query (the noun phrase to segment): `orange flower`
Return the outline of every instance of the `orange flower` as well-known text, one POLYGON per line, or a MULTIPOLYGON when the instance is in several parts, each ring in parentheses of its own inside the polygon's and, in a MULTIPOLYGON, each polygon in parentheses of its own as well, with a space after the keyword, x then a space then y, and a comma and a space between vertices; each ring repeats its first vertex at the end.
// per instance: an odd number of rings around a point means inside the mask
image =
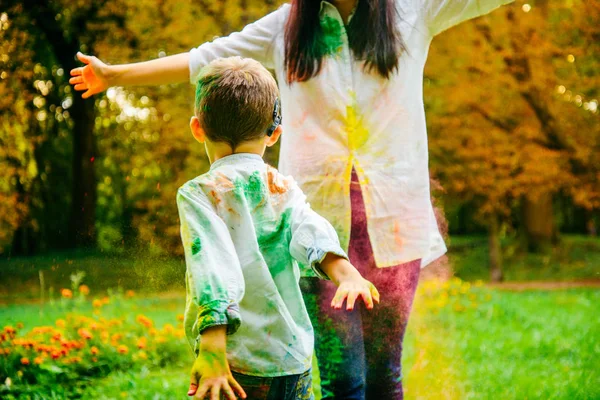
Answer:
POLYGON ((94 330, 98 330, 99 328, 98 324, 94 322, 92 322, 89 326, 90 329, 94 330))
POLYGON ((9 348, 5 348, 4 350, 4 354, 7 355, 9 355, 11 351, 9 348))
POLYGON ((135 293, 133 290, 128 290, 126 293, 126 297, 130 298, 134 297, 135 293))
POLYGON ((104 296, 106 297, 103 297, 102 301, 103 305, 104 303, 105 305, 110 303, 110 300, 108 296, 104 296))
POLYGON ((82 361, 82 358, 80 357, 75 356, 70 358, 70 362, 74 363, 78 363, 82 361))
POLYGON ((56 350, 53 350, 50 354, 53 359, 57 359, 61 357, 61 352, 56 350))
POLYGON ((137 346, 139 349, 143 349, 146 348, 147 344, 147 340, 146 337, 140 337, 137 342, 137 346))
POLYGON ((92 339, 93 337, 92 333, 88 330, 83 328, 80 328, 78 331, 79 336, 84 339, 92 339))
POLYGON ((111 336, 111 341, 114 342, 115 342, 121 339, 122 338, 122 334, 121 334, 116 333, 111 336))
POLYGON ((26 357, 22 357, 20 361, 22 362, 20 363, 24 365, 29 365, 30 363, 29 359, 26 357))
POLYGON ((43 360, 43 358, 41 357, 37 357, 34 359, 34 363, 37 365, 38 365, 42 364, 43 360))
POLYGON ((171 324, 165 324, 163 328, 163 331, 168 334, 171 333, 173 333, 175 329, 173 325, 171 324))
POLYGON ((72 298, 73 294, 71 290, 69 289, 63 288, 61 291, 61 293, 62 297, 67 298, 72 298))
POLYGON ((89 294, 90 292, 90 290, 88 286, 86 285, 80 285, 79 288, 79 292, 83 295, 85 296, 89 294))
POLYGON ((145 316, 140 314, 140 315, 137 316, 136 320, 147 328, 151 328, 153 325, 153 324, 152 320, 145 316))
POLYGON ((91 354, 93 355, 97 355, 99 354, 99 350, 96 346, 92 346, 90 349, 91 354))
POLYGON ((18 329, 22 329, 24 326, 25 325, 21 322, 20 322, 16 324, 16 328, 18 329))
POLYGON ((91 358, 92 362, 96 362, 99 360, 95 357, 93 357, 91 358))
POLYGON ((184 320, 184 316, 183 314, 179 314, 178 316, 177 314, 177 319, 179 322, 183 322, 184 320))
POLYGON ((4 328, 4 332, 5 332, 10 335, 10 334, 14 334, 16 332, 15 328, 14 328, 11 326, 5 326, 4 328))
POLYGON ((94 299, 92 304, 94 308, 98 308, 102 307, 103 303, 102 301, 98 299, 94 299))
POLYGON ((124 354, 128 353, 129 350, 127 346, 123 345, 119 345, 117 349, 117 350, 120 354, 124 354))
POLYGON ((66 326, 66 321, 63 319, 57 319, 55 323, 57 327, 61 328, 65 328, 66 326))

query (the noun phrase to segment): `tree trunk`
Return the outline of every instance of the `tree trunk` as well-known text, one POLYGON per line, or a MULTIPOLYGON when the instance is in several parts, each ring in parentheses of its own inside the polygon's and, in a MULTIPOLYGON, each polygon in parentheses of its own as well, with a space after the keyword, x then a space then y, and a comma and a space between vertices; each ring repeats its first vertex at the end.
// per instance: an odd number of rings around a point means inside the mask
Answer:
POLYGON ((95 215, 97 194, 95 168, 96 146, 94 133, 95 105, 93 100, 82 100, 78 93, 73 95, 73 105, 71 114, 74 122, 73 139, 72 171, 73 175, 72 188, 72 198, 69 227, 69 244, 74 247, 93 247, 96 243, 95 215))
POLYGON ((525 242, 529 252, 544 252, 550 249, 556 237, 556 233, 554 221, 553 199, 551 193, 535 197, 524 195, 522 208, 523 218, 523 230, 525 242))
POLYGON ((493 282, 500 282, 504 280, 502 253, 500 239, 500 225, 498 215, 493 215, 490 219, 488 230, 489 234, 488 241, 489 239, 489 257, 490 279, 493 282))

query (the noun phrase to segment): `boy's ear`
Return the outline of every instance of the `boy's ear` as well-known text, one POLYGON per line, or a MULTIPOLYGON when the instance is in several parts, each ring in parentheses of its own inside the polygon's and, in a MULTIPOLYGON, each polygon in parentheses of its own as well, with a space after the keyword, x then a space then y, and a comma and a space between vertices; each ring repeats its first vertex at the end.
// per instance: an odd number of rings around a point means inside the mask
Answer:
POLYGON ((271 147, 272 146, 276 143, 283 132, 283 129, 281 125, 278 125, 276 129, 273 132, 271 136, 266 136, 265 141, 267 147, 271 147))
POLYGON ((201 143, 204 143, 206 139, 206 135, 204 130, 201 125, 199 119, 195 116, 193 116, 190 121, 190 127, 192 134, 197 141, 201 143))

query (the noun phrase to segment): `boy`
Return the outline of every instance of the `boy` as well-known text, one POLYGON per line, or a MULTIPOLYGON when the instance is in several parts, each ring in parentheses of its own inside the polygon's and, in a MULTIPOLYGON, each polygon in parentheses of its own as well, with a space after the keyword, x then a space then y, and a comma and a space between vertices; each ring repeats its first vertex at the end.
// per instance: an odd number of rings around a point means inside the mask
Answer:
POLYGON ((291 178, 282 176, 261 159, 266 147, 274 145, 282 133, 277 84, 267 70, 254 60, 234 57, 214 61, 201 70, 196 93, 196 112, 190 123, 193 136, 204 145, 211 164, 210 171, 188 182, 179 189, 177 199, 181 223, 181 232, 187 267, 186 278, 187 296, 185 318, 186 334, 197 356, 192 372, 189 394, 202 399, 209 394, 216 400, 222 394, 228 399, 235 399, 235 392, 244 399, 312 399, 311 365, 313 350, 313 332, 298 284, 301 264, 304 273, 311 272, 338 285, 338 290, 330 306, 340 309, 345 299, 349 311, 360 296, 370 310, 379 299, 378 291, 349 263, 332 226, 310 208, 303 193, 291 178))

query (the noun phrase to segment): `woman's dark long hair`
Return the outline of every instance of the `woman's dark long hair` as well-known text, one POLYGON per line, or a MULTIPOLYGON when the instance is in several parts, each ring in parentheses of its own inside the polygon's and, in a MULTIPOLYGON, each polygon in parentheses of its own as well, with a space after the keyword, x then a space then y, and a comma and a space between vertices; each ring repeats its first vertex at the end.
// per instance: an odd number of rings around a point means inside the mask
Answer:
MULTIPOLYGON (((406 49, 397 25, 399 16, 395 7, 395 0, 358 0, 357 8, 349 24, 346 28, 350 47, 355 57, 365 61, 365 67, 367 71, 375 70, 385 78, 389 78, 390 74, 397 68, 400 55, 406 49)), ((326 37, 342 32, 336 32, 336 27, 320 21, 319 15, 321 0, 292 0, 290 13, 285 30, 285 63, 288 83, 306 81, 319 73, 322 67, 323 59, 331 48, 331 38, 326 37)))

